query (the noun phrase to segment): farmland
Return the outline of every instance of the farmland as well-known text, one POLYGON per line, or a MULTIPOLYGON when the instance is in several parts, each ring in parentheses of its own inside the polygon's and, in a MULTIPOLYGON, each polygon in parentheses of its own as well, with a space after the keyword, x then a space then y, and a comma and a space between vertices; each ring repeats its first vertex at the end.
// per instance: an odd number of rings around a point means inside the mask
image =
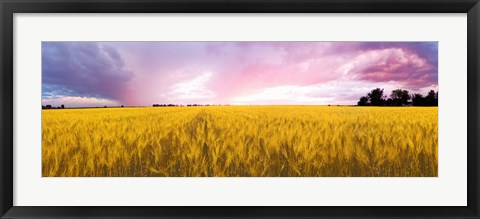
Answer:
POLYGON ((379 177, 399 176, 404 177, 438 176, 438 107, 356 107, 312 106, 210 106, 206 107, 168 107, 42 110, 42 177, 105 177, 109 176, 128 177, 182 177, 187 176, 240 177, 249 176, 258 177, 271 176, 298 177, 313 176, 344 177, 348 176, 379 177))

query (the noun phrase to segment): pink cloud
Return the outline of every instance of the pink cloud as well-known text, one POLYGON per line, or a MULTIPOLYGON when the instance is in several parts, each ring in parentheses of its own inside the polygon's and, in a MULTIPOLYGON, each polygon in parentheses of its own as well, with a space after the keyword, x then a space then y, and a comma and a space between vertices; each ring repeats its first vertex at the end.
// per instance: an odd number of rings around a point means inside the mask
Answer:
POLYGON ((350 70, 358 79, 378 82, 387 81, 401 81, 410 86, 414 86, 420 84, 428 83, 429 77, 433 73, 435 77, 437 72, 430 72, 434 67, 429 64, 426 59, 418 56, 418 55, 402 49, 395 48, 369 51, 358 56, 351 62, 346 65, 351 65, 352 69, 350 70))

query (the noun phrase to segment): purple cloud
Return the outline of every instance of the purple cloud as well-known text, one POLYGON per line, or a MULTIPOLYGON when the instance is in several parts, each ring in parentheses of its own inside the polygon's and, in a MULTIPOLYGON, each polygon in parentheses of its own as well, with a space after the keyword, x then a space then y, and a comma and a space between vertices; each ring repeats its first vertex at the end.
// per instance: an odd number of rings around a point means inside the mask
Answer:
POLYGON ((90 97, 117 100, 123 100, 126 86, 133 76, 133 72, 125 68, 125 63, 120 53, 113 47, 99 43, 89 42, 42 42, 42 79, 43 97, 48 99, 53 97, 64 96, 90 97))

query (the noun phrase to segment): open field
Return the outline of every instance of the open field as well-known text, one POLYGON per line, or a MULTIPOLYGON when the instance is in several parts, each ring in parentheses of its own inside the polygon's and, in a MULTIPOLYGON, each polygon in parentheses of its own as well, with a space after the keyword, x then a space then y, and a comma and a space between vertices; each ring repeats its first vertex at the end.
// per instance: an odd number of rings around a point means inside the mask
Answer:
POLYGON ((178 107, 42 110, 42 176, 85 176, 219 176, 366 176, 437 176, 438 140, 437 107, 343 107, 311 106, 211 106, 207 107, 178 107))

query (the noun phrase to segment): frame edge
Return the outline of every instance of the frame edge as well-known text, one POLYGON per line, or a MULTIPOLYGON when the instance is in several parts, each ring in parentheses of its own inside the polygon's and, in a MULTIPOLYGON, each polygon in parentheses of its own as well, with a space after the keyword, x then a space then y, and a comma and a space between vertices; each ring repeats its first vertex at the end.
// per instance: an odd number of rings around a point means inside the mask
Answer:
MULTIPOLYGON (((58 216, 67 218, 67 215, 56 215, 48 214, 49 210, 55 208, 65 213, 65 210, 76 207, 38 207, 47 211, 36 210, 31 207, 13 207, 13 200, 13 110, 13 15, 17 12, 32 12, 36 13, 47 12, 50 4, 56 4, 55 12, 65 12, 65 5, 82 4, 77 1, 56 1, 42 0, 35 3, 31 1, 20 1, 14 2, 0 0, 0 9, 2 13, 0 17, 2 42, 0 46, 0 64, 1 68, 0 79, 0 120, 2 124, 0 135, 0 155, 1 159, 0 166, 0 214, 1 218, 9 218, 37 216, 46 218, 58 216), (38 8, 33 7, 37 4, 42 6, 38 8), (36 212, 41 214, 35 215, 30 214, 36 212)), ((469 133, 474 133, 476 136, 468 135, 468 144, 475 145, 468 148, 468 207, 471 214, 453 217, 458 218, 479 218, 480 205, 478 201, 480 188, 478 171, 480 170, 480 151, 478 147, 479 125, 479 108, 480 92, 479 61, 480 47, 479 43, 480 31, 480 3, 476 1, 458 1, 457 6, 451 11, 462 12, 464 8, 469 8, 468 13, 467 35, 468 47, 468 78, 469 104, 467 113, 469 117, 468 125, 469 133)), ((100 209, 89 211, 93 207, 87 207, 85 214, 68 215, 78 217, 110 217, 103 214, 100 209)), ((98 1, 103 6, 98 9, 89 8, 95 12, 99 12, 103 10, 108 13, 120 12, 126 9, 105 9, 106 5, 113 5, 116 1, 98 1)), ((77 9, 73 6, 67 6, 72 13, 87 12, 89 7, 81 7, 77 9)), ((156 1, 174 5, 175 10, 179 10, 180 6, 193 1, 182 2, 184 4, 174 4, 170 1, 156 1)), ((140 5, 146 13, 155 11, 155 7, 149 10, 145 8, 149 1, 142 1, 140 5)), ((438 12, 447 11, 446 4, 438 8, 429 10, 438 12)), ((423 3, 423 10, 428 5, 435 4, 424 1, 418 1, 423 3)), ((119 208, 105 207, 107 213, 114 209, 119 210, 119 208)), ((273 1, 263 1, 263 6, 274 3, 273 1)), ((337 7, 329 12, 340 11, 342 7, 337 7)), ((133 1, 120 0, 116 2, 128 3, 133 1)), ((354 9, 359 11, 369 11, 365 8, 354 9)), ((167 210, 167 212, 181 212, 181 210, 167 210)), ((275 10, 283 11, 288 9, 280 7, 275 10)), ((96 5, 90 1, 87 1, 86 5, 96 5)), ((364 1, 349 1, 358 4, 364 1)), ((206 212, 196 209, 191 212, 206 212)), ((341 5, 347 5, 346 1, 342 1, 341 5)), ((299 11, 299 7, 290 9, 299 11)), ((207 7, 200 7, 197 12, 207 7)), ((126 8, 123 3, 120 8, 126 8)), ((421 217, 427 217, 424 212, 421 217)), ((139 208, 130 210, 135 212, 139 208)), ((221 8, 227 6, 223 3, 221 8)), ((260 6, 260 11, 265 8, 260 6)), ((165 8, 165 12, 171 12, 165 8)), ((457 211, 465 214, 465 211, 457 211)), ((165 215, 166 218, 173 215, 165 215)), ((444 217, 452 217, 451 214, 444 217)), ((233 11, 238 12, 239 8, 233 11)), ((335 3, 325 3, 331 5, 335 3)), ((245 5, 240 8, 245 9, 245 5)), ((141 212, 136 212, 139 216, 141 212)), ((74 211, 78 213, 79 209, 74 211)), ((198 216, 201 218, 206 216, 198 216)))

